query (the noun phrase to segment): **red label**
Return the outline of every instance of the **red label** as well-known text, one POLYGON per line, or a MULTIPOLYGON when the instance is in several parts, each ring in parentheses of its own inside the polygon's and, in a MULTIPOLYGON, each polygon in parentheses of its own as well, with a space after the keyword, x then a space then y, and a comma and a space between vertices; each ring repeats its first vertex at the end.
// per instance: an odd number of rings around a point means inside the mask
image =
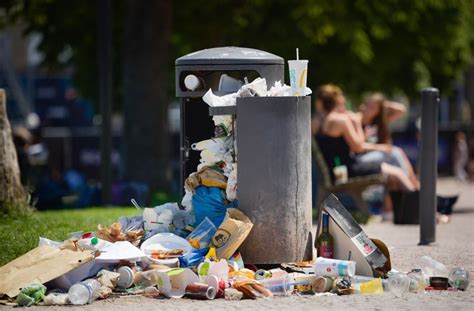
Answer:
POLYGON ((334 251, 332 246, 326 245, 321 245, 318 249, 318 257, 331 258, 335 257, 334 256, 334 251))

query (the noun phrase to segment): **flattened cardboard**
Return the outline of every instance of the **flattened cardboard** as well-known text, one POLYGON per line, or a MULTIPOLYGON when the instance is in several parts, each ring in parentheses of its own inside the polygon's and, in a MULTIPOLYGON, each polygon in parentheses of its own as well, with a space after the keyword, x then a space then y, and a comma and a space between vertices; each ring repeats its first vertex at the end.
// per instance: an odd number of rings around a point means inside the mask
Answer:
POLYGON ((6 295, 11 298, 16 297, 19 293, 22 287, 34 282, 43 284, 60 276, 94 259, 94 254, 90 251, 75 252, 67 249, 63 250, 44 245, 46 246, 40 246, 19 257, 0 268, 0 297, 6 295))
POLYGON ((319 222, 316 236, 319 236, 322 226, 322 219, 321 214, 323 211, 329 214, 330 223, 329 224, 329 231, 334 240, 334 259, 348 260, 349 251, 351 254, 351 260, 356 261, 356 274, 359 275, 374 277, 374 269, 383 267, 387 259, 377 247, 367 236, 359 225, 340 202, 335 195, 331 194, 322 202, 319 213, 319 222))

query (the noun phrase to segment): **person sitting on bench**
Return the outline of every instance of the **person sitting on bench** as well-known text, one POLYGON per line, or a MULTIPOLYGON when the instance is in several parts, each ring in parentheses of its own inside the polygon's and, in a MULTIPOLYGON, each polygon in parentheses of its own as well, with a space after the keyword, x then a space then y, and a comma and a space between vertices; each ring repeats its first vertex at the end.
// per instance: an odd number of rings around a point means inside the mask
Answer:
POLYGON ((384 174, 388 179, 388 184, 391 189, 395 190, 416 191, 418 187, 407 176, 402 169, 393 165, 383 162, 376 162, 370 163, 357 161, 357 155, 369 151, 376 150, 388 153, 391 151, 392 147, 386 144, 375 144, 366 142, 364 132, 359 118, 353 113, 346 110, 345 105, 345 98, 340 88, 334 85, 329 84, 319 87, 317 94, 317 98, 321 105, 323 113, 320 128, 316 137, 326 162, 330 169, 333 180, 332 170, 335 166, 335 159, 338 158, 338 162, 347 167, 349 177, 363 176, 377 174, 384 174))

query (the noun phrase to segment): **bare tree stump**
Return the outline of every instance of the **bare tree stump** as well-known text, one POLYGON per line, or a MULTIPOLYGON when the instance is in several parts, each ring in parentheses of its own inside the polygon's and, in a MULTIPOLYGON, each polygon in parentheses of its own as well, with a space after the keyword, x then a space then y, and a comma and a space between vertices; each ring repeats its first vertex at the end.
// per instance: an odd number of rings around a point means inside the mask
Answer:
POLYGON ((4 90, 0 88, 0 173, 0 214, 13 215, 25 214, 31 211, 28 201, 28 194, 21 183, 20 174, 16 150, 13 142, 12 131, 7 115, 6 106, 6 95, 4 90))

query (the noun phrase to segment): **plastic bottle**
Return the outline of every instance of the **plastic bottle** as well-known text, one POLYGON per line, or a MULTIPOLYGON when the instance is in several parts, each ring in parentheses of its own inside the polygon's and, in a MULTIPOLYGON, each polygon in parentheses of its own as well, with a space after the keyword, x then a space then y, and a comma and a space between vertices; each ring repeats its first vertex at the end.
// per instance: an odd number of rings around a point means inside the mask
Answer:
POLYGON ((435 276, 447 276, 448 273, 447 268, 445 265, 439 262, 428 256, 422 256, 419 260, 419 264, 421 269, 422 269, 425 274, 426 277, 435 276))
POLYGON ((78 240, 78 245, 84 250, 91 250, 95 251, 97 250, 101 250, 107 246, 113 244, 109 242, 98 238, 96 237, 92 237, 90 238, 86 238, 78 240))
POLYGON ((294 287, 290 278, 289 275, 278 277, 265 279, 257 281, 260 283, 266 288, 271 291, 274 295, 280 296, 284 296, 288 295, 292 292, 294 287))
POLYGON ((101 285, 97 280, 93 279, 88 279, 81 282, 75 284, 69 289, 68 293, 68 297, 70 302, 75 305, 84 305, 90 303, 98 298, 101 285))
POLYGON ((449 274, 449 284, 454 288, 462 290, 466 290, 469 286, 470 282, 470 276, 468 271, 464 268, 460 267, 456 267, 451 270, 449 274))

